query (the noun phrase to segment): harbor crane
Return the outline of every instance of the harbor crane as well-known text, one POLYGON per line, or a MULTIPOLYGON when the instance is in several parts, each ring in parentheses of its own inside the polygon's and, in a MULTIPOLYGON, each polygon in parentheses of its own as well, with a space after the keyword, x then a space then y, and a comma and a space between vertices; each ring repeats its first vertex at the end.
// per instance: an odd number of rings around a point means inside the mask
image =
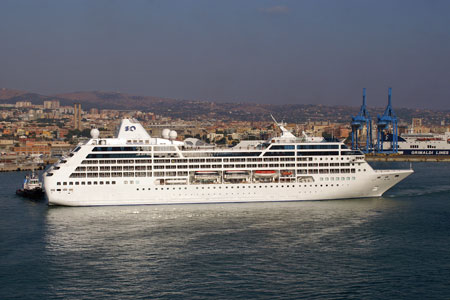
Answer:
POLYGON ((352 126, 352 149, 357 151, 357 149, 361 150, 365 153, 369 153, 373 150, 372 137, 372 120, 368 111, 366 107, 366 90, 367 89, 363 88, 363 102, 358 115, 352 117, 351 128, 352 126), (366 132, 366 143, 365 147, 360 148, 359 141, 359 133, 362 133, 365 128, 366 132))
POLYGON ((377 138, 376 153, 398 153, 398 122, 397 117, 392 107, 391 98, 393 89, 389 88, 388 95, 388 104, 382 116, 378 115, 377 118, 377 138), (386 140, 390 142, 390 149, 384 149, 383 144, 386 140))

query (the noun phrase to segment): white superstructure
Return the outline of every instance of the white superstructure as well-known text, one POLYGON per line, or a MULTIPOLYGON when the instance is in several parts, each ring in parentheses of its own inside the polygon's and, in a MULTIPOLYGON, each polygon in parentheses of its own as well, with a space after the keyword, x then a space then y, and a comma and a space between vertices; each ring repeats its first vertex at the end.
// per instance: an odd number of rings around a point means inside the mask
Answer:
POLYGON ((338 199, 380 196, 387 190, 411 174, 413 170, 373 170, 360 151, 349 150, 343 143, 326 141, 306 137, 298 138, 278 123, 283 135, 271 139, 265 143, 249 144, 245 147, 223 148, 204 145, 199 146, 174 140, 177 133, 165 132, 166 138, 151 138, 138 121, 126 119, 121 122, 117 138, 105 139, 99 137, 98 131, 93 130, 92 139, 74 149, 69 156, 63 158, 44 173, 44 186, 50 205, 83 206, 116 205, 169 204, 194 203, 283 201, 338 199))

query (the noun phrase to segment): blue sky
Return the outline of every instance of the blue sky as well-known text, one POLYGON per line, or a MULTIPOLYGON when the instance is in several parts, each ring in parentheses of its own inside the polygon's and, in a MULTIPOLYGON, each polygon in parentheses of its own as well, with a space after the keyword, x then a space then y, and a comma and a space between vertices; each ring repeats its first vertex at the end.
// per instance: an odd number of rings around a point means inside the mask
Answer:
POLYGON ((386 0, 296 0, 197 1, 105 0, 0 0, 0 87, 28 90, 45 94, 91 90, 117 91, 135 94, 176 98, 236 102, 282 103, 309 103, 361 105, 361 88, 367 87, 367 101, 370 106, 385 106, 388 86, 393 88, 393 102, 395 106, 442 109, 450 109, 450 1, 386 0))

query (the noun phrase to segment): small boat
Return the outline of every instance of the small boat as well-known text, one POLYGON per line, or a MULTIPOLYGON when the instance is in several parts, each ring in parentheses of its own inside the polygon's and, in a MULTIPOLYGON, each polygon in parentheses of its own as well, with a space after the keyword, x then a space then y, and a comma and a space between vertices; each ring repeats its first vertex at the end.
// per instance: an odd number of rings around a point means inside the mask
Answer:
POLYGON ((225 171, 224 176, 224 178, 229 179, 248 179, 249 175, 249 173, 248 171, 236 170, 228 170, 230 171, 225 171))
POLYGON ((292 176, 293 174, 293 172, 291 171, 281 171, 281 175, 284 176, 292 176))
POLYGON ((16 194, 20 196, 37 199, 42 198, 44 195, 44 191, 42 183, 39 179, 38 175, 33 171, 31 174, 26 176, 23 183, 23 187, 20 189, 16 190, 16 194))
POLYGON ((187 179, 179 179, 175 178, 173 179, 166 179, 165 182, 166 184, 173 185, 185 184, 187 183, 187 179))
POLYGON ((256 170, 258 171, 254 171, 254 176, 257 177, 275 177, 277 176, 277 172, 274 170, 256 170))
POLYGON ((194 174, 195 179, 202 180, 215 180, 219 178, 220 176, 219 172, 215 171, 196 171, 194 174))

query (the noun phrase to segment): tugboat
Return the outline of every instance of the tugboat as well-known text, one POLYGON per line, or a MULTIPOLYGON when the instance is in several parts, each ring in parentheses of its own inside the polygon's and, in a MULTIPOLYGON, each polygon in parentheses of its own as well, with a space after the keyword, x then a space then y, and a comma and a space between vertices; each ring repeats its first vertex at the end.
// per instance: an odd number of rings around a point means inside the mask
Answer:
POLYGON ((16 190, 16 194, 20 196, 36 199, 42 198, 45 194, 42 183, 39 179, 38 175, 33 170, 31 174, 27 175, 24 180, 23 187, 24 188, 16 190))

